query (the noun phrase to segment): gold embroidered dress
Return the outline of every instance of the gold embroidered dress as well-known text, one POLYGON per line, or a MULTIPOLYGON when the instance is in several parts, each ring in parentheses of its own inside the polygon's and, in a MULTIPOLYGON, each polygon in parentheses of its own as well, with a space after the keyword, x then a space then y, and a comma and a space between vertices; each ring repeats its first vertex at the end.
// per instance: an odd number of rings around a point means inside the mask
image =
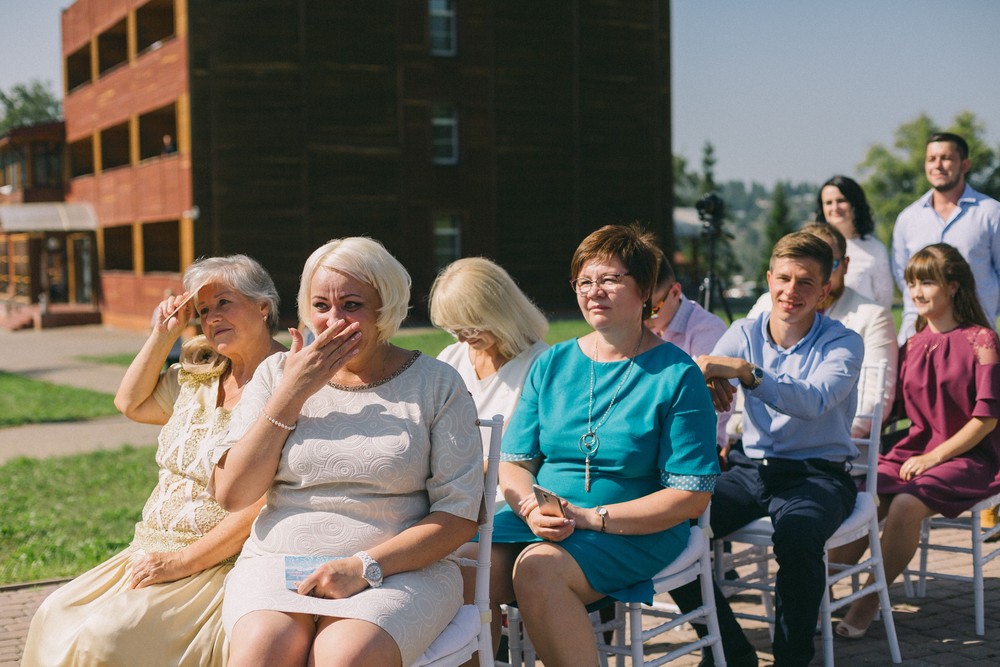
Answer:
POLYGON ((170 417, 159 434, 156 461, 159 468, 158 482, 145 505, 130 547, 58 589, 44 601, 31 622, 22 661, 23 667, 74 666, 223 666, 228 658, 228 647, 221 621, 223 582, 232 567, 233 558, 183 579, 133 590, 129 585, 132 557, 143 552, 177 552, 196 541, 221 521, 227 514, 205 491, 211 470, 210 452, 228 431, 230 411, 217 406, 220 378, 228 363, 207 374, 190 374, 176 365, 160 377, 153 397, 170 417))

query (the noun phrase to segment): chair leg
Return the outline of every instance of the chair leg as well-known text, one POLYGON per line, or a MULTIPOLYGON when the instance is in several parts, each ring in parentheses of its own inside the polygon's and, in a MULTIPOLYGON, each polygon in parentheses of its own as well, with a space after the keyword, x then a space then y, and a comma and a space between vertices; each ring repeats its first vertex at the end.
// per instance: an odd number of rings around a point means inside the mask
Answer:
POLYGON ((892 606, 889 596, 889 583, 885 575, 879 535, 877 518, 873 517, 869 531, 869 546, 872 557, 874 574, 878 591, 881 615, 886 634, 886 639, 889 645, 892 661, 897 664, 902 662, 892 611, 892 606))
POLYGON ((972 512, 971 522, 972 526, 972 536, 973 583, 975 614, 975 627, 977 636, 984 636, 985 632, 984 603, 984 585, 982 551, 982 537, 981 514, 977 512, 972 512))
POLYGON ((918 574, 917 591, 917 597, 922 598, 926 596, 926 580, 928 568, 927 569, 929 547, 930 525, 930 518, 925 518, 922 522, 921 526, 920 549, 920 571, 918 574))
MULTIPOLYGON (((710 647, 715 665, 723 667, 726 665, 721 635, 721 631, 715 606, 715 595, 712 576, 712 569, 707 558, 702 558, 701 573, 699 579, 703 606, 707 609, 704 620, 708 628, 708 636, 714 639, 710 647)), ((633 662, 633 665, 642 665, 642 662, 633 662)))
MULTIPOLYGON (((834 663, 833 640, 833 630, 829 579, 828 582, 824 587, 820 608, 820 620, 824 667, 833 667, 834 663)), ((824 572, 830 572, 827 550, 824 550, 823 562, 824 568, 824 572)))
MULTIPOLYGON (((644 649, 642 635, 642 610, 641 603, 635 602, 631 602, 627 604, 629 618, 628 629, 630 636, 630 648, 632 665, 636 667, 640 667, 645 664, 644 649)), ((623 667, 624 663, 624 656, 620 655, 616 658, 616 665, 623 667)), ((616 634, 624 632, 624 628, 616 631, 616 634)))

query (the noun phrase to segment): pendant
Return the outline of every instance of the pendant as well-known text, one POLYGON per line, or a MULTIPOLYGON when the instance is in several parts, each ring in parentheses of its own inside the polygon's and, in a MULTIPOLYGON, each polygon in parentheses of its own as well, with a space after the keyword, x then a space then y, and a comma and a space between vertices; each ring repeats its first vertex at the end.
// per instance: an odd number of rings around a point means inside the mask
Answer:
POLYGON ((579 439, 579 447, 581 451, 585 456, 585 491, 590 493, 590 458, 596 454, 600 446, 600 441, 596 433, 592 431, 588 431, 579 439))

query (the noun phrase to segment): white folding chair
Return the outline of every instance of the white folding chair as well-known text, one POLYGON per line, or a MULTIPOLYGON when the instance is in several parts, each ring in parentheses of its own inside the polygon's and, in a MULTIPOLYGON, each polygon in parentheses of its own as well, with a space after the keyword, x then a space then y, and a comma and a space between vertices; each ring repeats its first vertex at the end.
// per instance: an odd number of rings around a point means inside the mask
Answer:
MULTIPOLYGON (((901 659, 882 561, 877 512, 877 467, 883 412, 883 401, 874 401, 871 415, 858 415, 872 420, 872 432, 868 438, 857 438, 853 441, 866 454, 863 464, 860 460, 852 465, 854 470, 865 474, 865 491, 858 494, 854 509, 825 545, 824 562, 828 575, 820 610, 824 665, 830 667, 834 664, 832 612, 869 593, 878 593, 880 608, 893 663, 900 663, 901 659), (869 544, 869 557, 854 565, 828 563, 829 550, 866 537, 869 544), (830 597, 831 586, 848 576, 856 586, 850 595, 835 600, 830 597), (862 587, 858 585, 860 573, 869 572, 874 578, 874 584, 862 587)), ((727 536, 719 536, 715 543, 716 579, 726 592, 737 590, 755 590, 761 593, 765 613, 761 615, 736 613, 736 617, 764 621, 770 624, 773 636, 774 615, 773 598, 773 578, 766 575, 772 542, 773 526, 770 517, 762 517, 727 536), (722 573, 731 567, 748 564, 747 560, 740 561, 739 557, 727 559, 723 551, 723 541, 754 546, 749 561, 756 565, 754 581, 725 580, 722 573)), ((886 362, 882 361, 879 365, 862 367, 858 391, 859 406, 865 393, 873 391, 882 396, 886 379, 886 362)))
POLYGON ((635 602, 615 602, 615 618, 607 623, 596 622, 594 627, 601 666, 606 666, 608 656, 616 656, 616 665, 624 665, 624 657, 629 656, 633 667, 657 667, 707 646, 711 648, 716 666, 726 667, 714 600, 710 544, 710 505, 698 519, 697 525, 691 526, 687 547, 674 561, 652 579, 656 594, 667 592, 698 579, 700 583, 703 605, 683 615, 675 605, 654 600, 651 606, 635 602), (666 653, 646 660, 644 643, 690 621, 707 624, 708 633, 695 641, 681 645, 666 653), (644 618, 664 619, 662 623, 644 629, 644 618), (614 631, 613 644, 602 641, 606 631, 614 631))
POLYGON ((489 594, 491 555, 495 506, 494 500, 498 483, 501 438, 504 418, 499 414, 490 419, 477 419, 477 426, 490 428, 490 442, 485 479, 484 498, 485 517, 479 528, 478 554, 475 560, 462 559, 462 565, 476 568, 475 605, 463 605, 455 617, 412 667, 457 667, 467 661, 478 650, 479 667, 492 667, 494 652, 491 634, 491 615, 489 594))
POLYGON ((1000 493, 981 501, 970 509, 971 515, 968 519, 958 517, 951 519, 937 515, 926 519, 922 522, 919 546, 919 566, 915 569, 907 568, 904 572, 904 585, 907 596, 914 596, 910 576, 917 577, 916 596, 926 597, 926 585, 928 577, 945 580, 973 583, 976 635, 985 636, 985 603, 984 566, 995 558, 1000 555, 1000 545, 989 546, 987 540, 1000 532, 1000 524, 990 528, 982 528, 980 512, 1000 504, 1000 493), (929 570, 928 565, 928 553, 932 550, 951 553, 969 554, 972 558, 972 576, 929 570), (954 528, 970 531, 971 545, 967 547, 934 544, 930 542, 931 532, 935 528, 954 528))

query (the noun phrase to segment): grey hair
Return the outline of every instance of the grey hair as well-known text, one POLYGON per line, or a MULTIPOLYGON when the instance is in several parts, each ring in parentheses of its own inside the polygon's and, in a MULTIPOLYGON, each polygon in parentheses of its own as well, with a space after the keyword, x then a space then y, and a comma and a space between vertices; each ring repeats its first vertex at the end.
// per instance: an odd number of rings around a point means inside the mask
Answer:
POLYGON ((279 322, 279 296, 272 278, 259 262, 246 255, 239 254, 230 256, 201 258, 190 265, 184 273, 183 282, 186 291, 194 291, 209 283, 216 282, 223 283, 256 303, 268 305, 267 324, 272 335, 277 331, 279 322))

